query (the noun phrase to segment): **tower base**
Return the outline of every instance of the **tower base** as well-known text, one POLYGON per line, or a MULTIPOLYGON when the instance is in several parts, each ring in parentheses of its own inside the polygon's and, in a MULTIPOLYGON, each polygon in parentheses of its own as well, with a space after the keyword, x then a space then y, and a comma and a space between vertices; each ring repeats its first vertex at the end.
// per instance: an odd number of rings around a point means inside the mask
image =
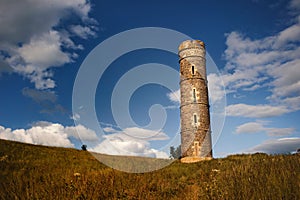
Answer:
POLYGON ((179 160, 183 163, 192 163, 208 160, 212 160, 212 157, 184 157, 179 160))

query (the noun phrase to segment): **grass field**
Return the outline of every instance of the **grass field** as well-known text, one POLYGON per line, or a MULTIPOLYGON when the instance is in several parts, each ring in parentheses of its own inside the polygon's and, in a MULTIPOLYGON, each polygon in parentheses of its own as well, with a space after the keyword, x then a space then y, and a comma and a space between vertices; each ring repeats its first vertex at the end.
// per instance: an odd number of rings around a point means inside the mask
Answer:
MULTIPOLYGON (((300 155, 280 155, 272 156, 263 154, 243 155, 236 155, 225 158, 191 164, 184 164, 177 161, 162 169, 147 173, 129 173, 117 171, 102 164, 88 152, 73 149, 37 146, 8 141, 0 140, 0 199, 126 199, 248 199, 291 199, 300 200, 300 155)), ((145 158, 135 158, 146 165, 153 163, 156 160, 145 158)), ((127 158, 114 156, 112 160, 122 163, 127 158)), ((109 159, 104 155, 99 155, 99 159, 109 159)))

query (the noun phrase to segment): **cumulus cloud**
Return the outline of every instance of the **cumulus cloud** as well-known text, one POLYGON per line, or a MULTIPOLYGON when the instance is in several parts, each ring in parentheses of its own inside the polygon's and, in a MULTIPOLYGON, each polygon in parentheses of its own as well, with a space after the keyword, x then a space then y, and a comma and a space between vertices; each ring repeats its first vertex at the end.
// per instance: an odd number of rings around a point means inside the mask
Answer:
POLYGON ((5 0, 0 2, 0 13, 2 13, 0 20, 1 27, 0 34, 0 57, 2 66, 8 66, 18 73, 29 79, 33 83, 37 89, 47 89, 56 87, 53 78, 53 73, 50 71, 52 67, 57 67, 73 61, 77 55, 75 50, 82 49, 82 46, 74 44, 73 34, 85 39, 91 36, 96 36, 95 27, 96 21, 88 16, 91 6, 88 0, 67 0, 63 1, 55 0, 51 1, 41 0, 26 0, 22 1, 14 0, 5 0), (72 24, 65 24, 61 26, 66 19, 74 18, 78 18, 76 25, 72 24))
MULTIPOLYGON (((266 99, 273 105, 280 105, 278 106, 270 106, 270 116, 284 114, 284 113, 299 110, 300 106, 300 100, 297 104, 294 100, 292 106, 286 102, 292 99, 298 99, 300 96, 300 71, 298 70, 300 66, 300 49, 299 45, 300 37, 300 15, 297 15, 293 24, 292 24, 281 31, 273 35, 258 39, 253 39, 248 37, 244 34, 236 31, 226 34, 226 43, 227 47, 224 53, 224 57, 226 61, 225 71, 222 77, 228 93, 232 92, 247 91, 254 91, 260 89, 270 92, 270 94, 266 99)), ((229 112, 234 108, 239 108, 243 106, 248 110, 244 112, 247 115, 251 114, 247 111, 251 108, 251 104, 247 107, 244 105, 237 105, 229 108, 229 112)), ((299 5, 299 1, 291 1, 290 5, 290 9, 296 9, 299 5)), ((268 112, 265 110, 258 116, 269 116, 268 112)), ((265 109, 268 107, 259 105, 259 108, 265 109)), ((241 115, 232 113, 234 115, 241 115)))
POLYGON ((13 68, 6 62, 4 61, 2 56, 0 54, 0 77, 2 73, 11 73, 13 72, 13 68))
POLYGON ((250 123, 246 123, 241 125, 236 128, 236 133, 240 134, 241 133, 256 133, 264 130, 264 128, 262 124, 261 123, 253 122, 248 122, 250 123))
POLYGON ((69 126, 65 127, 59 123, 55 123, 40 121, 41 122, 34 123, 31 128, 27 129, 16 129, 14 130, 0 126, 0 137, 1 139, 17 141, 27 143, 39 145, 53 146, 64 147, 74 147, 74 145, 70 139, 72 138, 79 139, 83 139, 87 141, 93 141, 98 139, 94 131, 87 128, 81 125, 75 126, 69 126))
POLYGON ((104 131, 108 133, 113 133, 118 132, 118 131, 111 127, 106 127, 102 129, 104 130, 102 131, 104 131))
MULTIPOLYGON (((223 99, 226 93, 225 92, 224 84, 222 81, 221 74, 219 77, 217 74, 213 73, 209 74, 208 74, 207 78, 208 82, 208 88, 209 100, 211 104, 216 104, 214 103, 218 102, 223 99)), ((229 90, 228 92, 230 92, 229 90)))
POLYGON ((291 134, 296 130, 293 128, 280 128, 266 127, 267 122, 261 121, 257 122, 251 122, 243 124, 237 127, 235 132, 238 134, 247 133, 254 133, 265 132, 267 135, 272 136, 286 136, 291 134))
POLYGON ((95 132, 92 130, 80 124, 76 126, 69 126, 65 127, 64 131, 68 136, 69 137, 73 137, 77 139, 79 139, 85 141, 97 141, 98 139, 98 138, 95 132))
POLYGON ((249 153, 262 152, 270 154, 281 154, 295 152, 300 146, 300 138, 296 137, 292 137, 294 138, 279 138, 281 139, 268 140, 254 147, 247 150, 246 152, 249 153))
POLYGON ((150 141, 166 140, 170 138, 163 132, 133 127, 127 128, 122 131, 121 130, 117 130, 111 127, 105 127, 104 131, 109 134, 104 135, 104 139, 101 142, 95 131, 88 128, 82 125, 72 126, 64 126, 58 123, 53 123, 45 121, 38 121, 40 122, 33 123, 29 129, 17 129, 13 130, 10 128, 5 128, 4 126, 0 126, 0 139, 10 140, 39 145, 63 147, 69 147, 74 148, 75 146, 74 139, 78 141, 82 141, 89 144, 93 144, 89 148, 90 151, 113 155, 120 155, 143 156, 161 158, 168 158, 168 153, 150 147, 150 141))
MULTIPOLYGON (((226 89, 227 94, 232 93, 234 97, 245 97, 253 94, 258 95, 262 92, 267 95, 263 104, 253 105, 242 103, 229 105, 225 108, 227 116, 253 118, 264 118, 280 116, 300 110, 300 70, 300 49, 299 45, 300 39, 300 0, 291 0, 289 6, 290 14, 293 13, 294 17, 285 28, 278 32, 269 36, 260 38, 251 38, 245 34, 238 31, 234 31, 226 34, 226 43, 227 47, 223 55, 226 63, 222 76, 226 89)), ((294 134, 296 130, 291 127, 284 128, 271 126, 269 122, 263 121, 255 121, 242 124, 236 127, 235 132, 238 134, 247 134, 264 133, 269 136, 273 136, 280 137, 294 134)), ((250 149, 249 152, 284 153, 294 151, 297 145, 299 149, 299 138, 291 139, 287 138, 270 140, 250 149)))
POLYGON ((180 103, 180 89, 177 90, 169 93, 168 92, 167 96, 172 102, 176 103, 180 103))
POLYGON ((300 108, 299 101, 300 103, 300 96, 296 96, 298 97, 292 97, 284 99, 284 103, 288 105, 290 105, 288 106, 294 110, 299 110, 300 108))
POLYGON ((265 128, 266 133, 271 136, 284 136, 291 135, 294 131, 295 133, 295 128, 265 128))
POLYGON ((93 36, 93 38, 96 34, 91 28, 87 26, 75 25, 73 26, 71 26, 70 29, 73 33, 80 37, 84 39, 86 39, 91 36, 93 36))
POLYGON ((35 126, 31 128, 26 130, 24 129, 20 129, 12 130, 8 128, 0 127, 0 138, 2 139, 11 140, 28 143, 41 145, 54 146, 70 147, 74 147, 74 146, 70 141, 68 138, 67 134, 63 131, 63 127, 59 124, 50 124, 52 125, 42 126, 35 126))
POLYGON ((226 112, 227 116, 237 116, 255 118, 261 118, 277 116, 290 112, 289 111, 285 106, 280 106, 262 105, 258 105, 238 104, 233 104, 226 107, 226 112))
MULTIPOLYGON (((59 66, 65 63, 67 63, 71 61, 71 56, 67 53, 62 51, 60 47, 61 43, 59 33, 60 32, 52 30, 48 32, 41 35, 32 37, 29 43, 22 45, 17 51, 20 57, 21 56, 25 63, 28 63, 34 65, 40 68, 38 69, 45 70, 42 68, 46 68, 50 66, 59 66)), ((31 73, 33 72, 31 71, 27 71, 31 73)), ((22 70, 17 68, 16 68, 18 70, 22 70)))
POLYGON ((80 119, 80 115, 78 113, 74 113, 71 117, 70 115, 70 119, 75 120, 73 121, 78 121, 80 119))
POLYGON ((270 74, 275 79, 271 83, 274 87, 272 91, 272 95, 268 98, 272 100, 280 99, 284 99, 292 97, 299 97, 300 95, 300 83, 299 76, 300 78, 300 73, 298 69, 300 68, 300 48, 300 46, 298 50, 299 52, 299 58, 289 61, 274 68, 268 68, 268 74, 270 74))
POLYGON ((105 139, 98 145, 90 150, 97 152, 112 155, 120 155, 141 156, 161 158, 168 158, 168 154, 162 151, 157 150, 151 147, 149 141, 158 140, 165 140, 169 138, 165 133, 160 131, 156 131, 134 127, 130 127, 123 130, 117 130, 111 127, 107 127, 103 130, 110 134, 104 136, 105 139))

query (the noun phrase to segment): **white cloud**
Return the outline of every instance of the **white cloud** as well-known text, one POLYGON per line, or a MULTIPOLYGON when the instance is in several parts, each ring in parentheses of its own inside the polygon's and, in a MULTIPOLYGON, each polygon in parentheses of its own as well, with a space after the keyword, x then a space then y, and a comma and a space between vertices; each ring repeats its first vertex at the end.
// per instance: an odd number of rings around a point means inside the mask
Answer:
POLYGON ((284 103, 294 110, 299 110, 300 108, 300 102, 299 104, 300 100, 300 96, 296 96, 298 97, 285 98, 284 101, 284 103))
POLYGON ((247 133, 254 133, 265 132, 267 135, 272 136, 284 136, 292 134, 295 130, 294 128, 280 128, 266 127, 266 125, 267 123, 263 121, 260 121, 256 122, 251 122, 243 124, 237 127, 235 132, 238 134, 247 133))
POLYGON ((73 121, 78 121, 80 119, 80 115, 77 113, 73 114, 71 117, 70 115, 70 119, 75 120, 73 121))
POLYGON ((300 26, 299 21, 298 23, 291 26, 282 31, 278 34, 278 37, 276 42, 275 45, 280 47, 289 43, 290 42, 295 42, 300 41, 300 26))
POLYGON ((30 40, 32 36, 36 35, 40 35, 50 30, 58 24, 59 24, 60 20, 66 17, 70 17, 72 13, 81 18, 85 22, 94 20, 88 17, 88 15, 91 6, 89 2, 85 0, 63 0, 65 1, 55 0, 50 1, 44 0, 25 0, 21 1, 15 0, 2 0, 0 3, 0 12, 2 13, 1 22, 2 27, 0 31, 1 46, 6 44, 10 45, 19 42, 26 43, 30 40))
MULTIPOLYGON (((271 93, 266 99, 279 106, 279 109, 272 106, 270 112, 281 114, 287 113, 283 107, 288 108, 288 112, 297 111, 300 107, 300 102, 292 107, 291 108, 285 99, 300 97, 300 71, 298 70, 300 66, 300 49, 299 45, 300 37, 300 16, 294 21, 294 23, 276 34, 258 39, 252 39, 236 31, 226 34, 226 42, 227 48, 224 53, 224 57, 226 60, 225 70, 222 76, 226 87, 227 93, 238 92, 241 90, 246 91, 254 91, 260 89, 265 89, 265 91, 271 93)), ((296 8, 299 3, 298 1, 291 1, 292 8, 296 8)), ((263 113, 257 115, 264 115, 263 113)))
POLYGON ((33 144, 40 145, 64 147, 70 147, 74 148, 75 146, 71 139, 76 139, 96 146, 90 146, 88 150, 113 155, 121 155, 142 156, 162 158, 168 158, 168 154, 164 152, 150 147, 150 141, 159 140, 166 140, 170 138, 163 132, 159 131, 155 131, 134 127, 128 128, 123 131, 117 130, 111 127, 104 128, 104 131, 111 133, 104 136, 104 140, 99 144, 99 139, 94 131, 82 125, 72 126, 64 126, 58 123, 53 123, 45 121, 40 121, 31 125, 31 128, 27 129, 16 129, 14 130, 0 126, 0 139, 10 140, 33 144))
POLYGON ((282 106, 261 105, 256 105, 238 104, 234 104, 226 107, 226 112, 227 116, 240 116, 244 117, 261 118, 277 116, 284 114, 289 112, 289 111, 286 107, 282 106))
POLYGON ((246 123, 241 125, 236 128, 236 133, 240 134, 243 133, 256 133, 262 131, 264 131, 264 127, 261 123, 255 122, 248 122, 250 123, 246 123))
MULTIPOLYGON (((56 31, 50 31, 47 33, 45 33, 39 37, 32 37, 29 43, 25 44, 21 47, 18 50, 19 55, 22 57, 25 62, 31 65, 35 66, 41 70, 45 67, 46 68, 50 66, 59 66, 65 63, 67 63, 71 61, 70 56, 71 58, 71 56, 61 50, 60 45, 61 47, 61 40, 58 32, 56 31)), ((34 70, 37 71, 37 69, 34 70)))
POLYGON ((78 124, 80 125, 74 126, 69 126, 64 128, 65 133, 67 133, 68 137, 73 137, 77 139, 79 139, 85 141, 97 141, 98 139, 96 134, 95 131, 94 131, 90 129, 85 127, 85 126, 78 124))
POLYGON ((84 39, 86 39, 90 36, 95 36, 96 34, 91 28, 87 26, 75 25, 70 27, 71 31, 80 37, 84 39))
POLYGON ((2 73, 11 73, 13 72, 13 68, 6 62, 3 60, 3 57, 0 53, 0 75, 1 77, 2 73))
POLYGON ((136 127, 127 128, 122 131, 115 130, 112 127, 108 127, 103 130, 112 134, 105 135, 105 140, 91 150, 97 152, 112 155, 122 155, 139 156, 143 156, 161 158, 168 158, 168 154, 162 151, 157 150, 150 147, 149 141, 156 140, 165 140, 169 138, 165 133, 158 131, 149 130, 136 127))
POLYGON ((292 137, 294 138, 283 138, 271 140, 268 140, 254 147, 247 150, 246 152, 249 153, 262 152, 272 154, 277 154, 288 153, 296 151, 300 146, 300 138, 296 137, 292 137))
MULTIPOLYGON (((263 92, 267 95, 265 104, 250 105, 243 103, 230 105, 225 108, 227 116, 255 118, 263 118, 279 116, 292 112, 300 110, 300 49, 299 45, 300 37, 300 18, 298 15, 292 24, 275 34, 265 37, 257 39, 250 38, 243 34, 236 31, 226 34, 226 42, 227 48, 224 53, 226 64, 222 77, 228 94, 233 92, 233 96, 241 96, 246 97, 254 94, 259 95, 263 92), (254 91, 257 93, 249 93, 254 91)), ((295 128, 282 128, 270 127, 267 122, 259 121, 242 124, 235 129, 236 134, 248 133, 252 134, 257 133, 264 133, 270 136, 277 136, 277 137, 290 135, 295 132, 295 128)), ((286 147, 286 143, 278 140, 271 140, 252 149, 254 152, 262 150, 269 152, 276 152, 276 148, 286 147)), ((291 1, 291 8, 295 9, 299 8, 300 1, 291 1)))
POLYGON ((50 124, 52 125, 42 126, 34 126, 29 129, 25 130, 26 129, 20 129, 12 130, 8 128, 0 127, 0 138, 3 139, 16 141, 34 144, 52 146, 70 147, 74 147, 74 145, 69 141, 67 134, 62 130, 64 129, 62 125, 58 124, 50 124))
POLYGON ((283 99, 291 97, 299 97, 300 95, 300 69, 299 71, 300 65, 300 47, 299 50, 299 58, 285 63, 279 66, 271 68, 268 68, 268 74, 270 74, 273 78, 274 76, 274 81, 270 83, 275 87, 272 90, 272 94, 269 98, 273 100, 279 99, 283 99))
POLYGON ((247 91, 252 91, 256 90, 262 86, 256 84, 248 88, 245 88, 242 90, 247 91))
POLYGON ((73 50, 82 49, 82 46, 74 44, 73 39, 67 29, 63 29, 69 25, 60 26, 64 19, 75 17, 80 18, 76 22, 75 28, 82 27, 81 35, 76 34, 86 39, 89 36, 95 36, 94 25, 97 22, 88 16, 90 9, 90 3, 86 0, 66 0, 62 1, 56 0, 49 1, 43 0, 26 0, 22 1, 14 0, 5 0, 0 2, 0 10, 1 16, 0 21, 1 25, 0 34, 0 59, 14 69, 14 71, 24 76, 34 83, 37 89, 46 89, 55 87, 55 83, 52 78, 53 74, 48 70, 54 67, 61 66, 72 61, 77 55, 73 50))
POLYGON ((180 89, 177 90, 169 93, 167 95, 170 100, 175 103, 180 103, 180 89))
POLYGON ((104 130, 102 131, 108 132, 106 133, 111 133, 118 132, 118 131, 111 127, 106 127, 102 129, 104 130))
POLYGON ((265 128, 265 130, 269 136, 284 136, 291 135, 294 131, 295 133, 295 129, 293 128, 265 128))
POLYGON ((93 141, 97 139, 97 137, 94 131, 87 128, 81 125, 75 127, 73 126, 65 127, 61 124, 42 121, 32 124, 32 127, 28 129, 18 129, 14 130, 0 126, 0 139, 10 140, 39 145, 53 146, 66 147, 74 147, 74 145, 70 139, 72 137, 78 139, 85 139, 86 141, 90 140, 93 141))
POLYGON ((223 99, 226 94, 225 92, 224 83, 223 83, 221 78, 219 78, 223 76, 218 76, 217 74, 214 73, 208 74, 207 78, 208 82, 208 88, 209 100, 211 104, 213 104, 223 99))

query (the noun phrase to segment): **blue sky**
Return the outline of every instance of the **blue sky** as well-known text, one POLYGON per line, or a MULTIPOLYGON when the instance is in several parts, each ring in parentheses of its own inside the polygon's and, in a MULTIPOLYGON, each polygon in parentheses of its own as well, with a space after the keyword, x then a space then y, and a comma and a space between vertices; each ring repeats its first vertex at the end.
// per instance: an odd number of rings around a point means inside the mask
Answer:
MULTIPOLYGON (((129 103, 125 105, 133 121, 125 123, 128 118, 119 111, 121 118, 118 122, 111 108, 113 90, 119 81, 139 66, 149 63, 157 63, 168 66, 174 70, 179 70, 178 58, 176 54, 158 49, 138 49, 120 56, 111 63, 96 84, 95 101, 95 111, 99 127, 90 126, 88 118, 83 117, 84 113, 91 118, 90 111, 83 105, 74 108, 73 89, 77 74, 89 57, 91 51, 113 36, 127 30, 146 27, 155 27, 173 30, 205 42, 207 51, 211 57, 208 72, 211 111, 216 113, 218 104, 224 109, 225 123, 215 115, 212 123, 214 151, 214 157, 222 157, 230 154, 259 152, 276 153, 290 152, 300 148, 299 120, 300 108, 300 0, 280 1, 255 0, 251 1, 109 1, 87 1, 83 0, 47 1, 36 0, 30 1, 5 0, 0 2, 0 84, 1 97, 0 116, 0 138, 36 144, 79 148, 85 142, 90 150, 106 153, 166 157, 170 145, 178 146, 179 142, 179 104, 176 95, 179 84, 171 89, 164 85, 154 83, 142 85, 130 96, 129 103), (100 128, 105 135, 99 133, 100 128)), ((158 65, 157 76, 173 83, 179 83, 179 76, 166 76, 158 65)), ((120 50, 132 41, 124 41, 113 45, 108 51, 109 56, 120 50)), ((116 107, 124 108, 121 93, 117 93, 116 107)), ((151 71, 147 74, 141 74, 137 80, 157 77, 151 71)), ((89 90, 89 77, 85 77, 87 85, 79 88, 82 93, 89 90)), ((127 87, 135 81, 127 81, 123 86, 127 87)), ((166 41, 170 38, 160 38, 166 41)))

